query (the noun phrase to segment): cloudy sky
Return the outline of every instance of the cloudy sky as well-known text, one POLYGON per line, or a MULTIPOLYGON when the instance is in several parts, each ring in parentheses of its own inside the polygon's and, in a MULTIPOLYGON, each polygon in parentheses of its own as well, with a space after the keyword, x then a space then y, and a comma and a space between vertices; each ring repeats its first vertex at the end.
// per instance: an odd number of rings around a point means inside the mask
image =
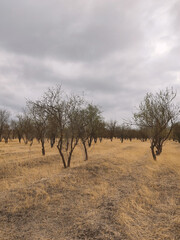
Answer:
POLYGON ((147 92, 153 92, 173 86, 177 93, 176 102, 180 102, 180 0, 42 0, 0 0, 0 108, 5 108, 14 113, 19 112, 25 104, 26 99, 38 99, 48 87, 61 83, 64 90, 80 94, 84 92, 86 98, 102 107, 103 113, 106 119, 116 119, 120 122, 131 117, 132 113, 147 92))

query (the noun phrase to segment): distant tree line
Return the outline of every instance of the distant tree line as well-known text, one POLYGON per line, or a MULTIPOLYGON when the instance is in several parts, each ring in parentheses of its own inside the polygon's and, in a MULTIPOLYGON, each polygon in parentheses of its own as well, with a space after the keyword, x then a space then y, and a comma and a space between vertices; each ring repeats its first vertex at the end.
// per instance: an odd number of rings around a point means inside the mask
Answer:
POLYGON ((10 120, 10 113, 6 110, 0 110, 0 141, 4 140, 6 144, 11 139, 17 138, 21 144, 21 142, 33 144, 33 140, 36 139, 41 145, 43 156, 46 152, 45 147, 45 143, 47 140, 52 148, 55 144, 56 146, 63 164, 64 168, 70 167, 73 152, 77 145, 81 142, 85 155, 85 160, 88 160, 88 148, 90 148, 93 143, 101 142, 105 138, 113 141, 114 138, 119 139, 122 144, 124 140, 130 140, 137 139, 143 141, 151 140, 151 150, 154 161, 162 151, 163 143, 168 139, 172 139, 180 143, 180 122, 178 122, 179 108, 172 103, 172 102, 176 95, 173 90, 166 89, 166 91, 161 91, 155 94, 147 94, 139 106, 138 112, 134 114, 134 123, 136 124, 136 128, 126 124, 118 125, 116 121, 105 122, 99 107, 86 101, 81 97, 73 94, 68 95, 63 92, 60 86, 54 88, 48 89, 40 100, 35 101, 27 100, 25 112, 17 116, 17 120, 10 120))

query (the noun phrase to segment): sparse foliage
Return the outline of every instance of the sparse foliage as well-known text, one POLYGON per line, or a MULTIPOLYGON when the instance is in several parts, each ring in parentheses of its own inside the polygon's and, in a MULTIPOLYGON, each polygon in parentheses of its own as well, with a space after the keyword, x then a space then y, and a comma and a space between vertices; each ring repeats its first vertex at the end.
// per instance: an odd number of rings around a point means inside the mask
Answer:
POLYGON ((37 109, 36 112, 41 113, 41 117, 38 117, 39 121, 41 118, 41 128, 43 128, 43 139, 45 135, 46 123, 47 127, 48 135, 51 140, 51 145, 53 146, 55 141, 55 137, 57 137, 57 148, 61 157, 63 164, 64 168, 70 167, 71 160, 73 152, 78 143, 79 139, 79 126, 81 122, 80 114, 83 104, 83 100, 78 96, 73 95, 69 96, 65 95, 62 90, 60 86, 56 87, 58 88, 53 88, 48 90, 44 95, 42 99, 33 103, 34 108, 37 109), (51 129, 53 129, 53 133, 51 133, 51 129))
POLYGON ((155 94, 147 93, 144 99, 140 104, 137 113, 134 114, 134 119, 135 123, 139 128, 132 129, 129 125, 117 125, 117 121, 104 122, 101 112, 98 106, 87 102, 79 96, 75 95, 67 95, 62 90, 60 85, 55 88, 51 88, 46 91, 41 99, 36 101, 27 101, 27 107, 23 114, 17 116, 17 120, 12 120, 9 125, 9 112, 5 110, 0 110, 0 142, 3 138, 6 144, 10 138, 18 138, 20 144, 22 139, 26 145, 29 141, 31 146, 35 137, 42 147, 42 155, 45 155, 45 142, 46 140, 50 142, 51 147, 53 147, 55 143, 63 163, 64 168, 70 167, 73 152, 79 142, 80 142, 84 149, 85 156, 85 160, 88 160, 88 150, 92 145, 93 141, 95 144, 99 138, 100 143, 104 137, 112 141, 114 137, 119 139, 123 143, 124 139, 132 141, 132 139, 138 139, 144 141, 150 138, 152 155, 155 161, 156 157, 161 154, 164 142, 171 137, 174 140, 180 142, 180 128, 177 120, 180 112, 178 107, 172 103, 177 94, 171 89, 166 89, 155 94))
POLYGON ((3 136, 5 130, 7 133, 7 125, 9 120, 10 114, 7 110, 4 110, 0 109, 0 141, 1 143, 3 136))
POLYGON ((173 137, 172 135, 173 139, 173 140, 178 141, 180 144, 180 122, 179 122, 175 124, 173 131, 173 137))
POLYGON ((79 133, 79 137, 83 145, 85 154, 85 160, 88 160, 88 154, 87 147, 91 147, 93 139, 96 144, 98 137, 100 137, 103 125, 102 116, 101 117, 101 112, 97 106, 96 105, 88 104, 87 107, 83 108, 80 112, 80 116, 79 133))
POLYGON ((113 138, 114 136, 115 138, 116 133, 117 121, 113 120, 115 121, 112 120, 108 123, 107 124, 108 136, 112 142, 113 138))
POLYGON ((173 104, 173 101, 176 96, 176 93, 172 90, 174 89, 166 89, 165 91, 161 91, 155 94, 149 93, 148 92, 144 99, 140 104, 139 107, 138 112, 134 114, 134 118, 135 122, 141 129, 143 128, 148 129, 149 133, 149 137, 151 141, 151 149, 152 155, 154 160, 156 160, 156 156, 161 154, 162 150, 163 144, 169 137, 171 133, 178 116, 179 112, 177 106, 173 104))
POLYGON ((44 108, 38 107, 38 106, 35 101, 35 103, 31 102, 33 101, 28 101, 27 104, 28 113, 32 121, 34 132, 34 137, 39 141, 37 142, 41 142, 42 150, 42 155, 45 155, 45 142, 47 127, 48 120, 48 116, 46 113, 44 108))
POLYGON ((20 143, 21 139, 21 137, 26 145, 29 141, 32 144, 34 136, 34 128, 32 120, 28 115, 29 114, 25 113, 21 115, 18 115, 17 117, 18 119, 16 127, 17 132, 19 140, 20 143))

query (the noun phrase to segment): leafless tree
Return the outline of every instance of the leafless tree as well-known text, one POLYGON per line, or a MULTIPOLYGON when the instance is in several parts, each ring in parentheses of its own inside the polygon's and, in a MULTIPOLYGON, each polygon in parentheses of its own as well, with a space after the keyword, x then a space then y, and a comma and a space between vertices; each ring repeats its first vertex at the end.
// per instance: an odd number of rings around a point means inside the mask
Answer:
POLYGON ((29 141, 31 145, 32 145, 34 137, 34 128, 32 120, 28 114, 26 113, 22 114, 17 116, 18 119, 16 123, 16 129, 18 136, 19 142, 21 142, 21 137, 26 145, 29 141))
POLYGON ((54 145, 57 137, 58 137, 57 128, 58 130, 58 125, 56 119, 53 118, 53 116, 48 115, 48 120, 46 134, 47 139, 50 141, 50 145, 52 149, 54 145))
POLYGON ((6 110, 4 110, 0 109, 0 142, 1 142, 3 137, 3 133, 5 129, 6 127, 7 129, 8 120, 9 122, 10 113, 6 110))
POLYGON ((30 117, 30 118, 32 121, 34 132, 34 136, 40 143, 41 141, 42 151, 42 155, 45 155, 45 140, 47 128, 48 120, 48 116, 44 108, 38 107, 38 105, 32 101, 27 101, 26 105, 27 107, 28 114, 30 117))
POLYGON ((102 123, 102 119, 101 112, 98 106, 92 104, 88 104, 88 105, 85 110, 86 118, 87 130, 88 138, 88 143, 89 147, 91 147, 92 141, 96 142, 98 137, 98 132, 100 128, 102 123))
POLYGON ((72 155, 74 150, 78 143, 79 139, 78 132, 78 128, 80 117, 80 112, 83 101, 79 96, 75 96, 73 95, 69 96, 65 95, 60 86, 55 87, 57 88, 52 88, 45 92, 42 99, 35 102, 34 101, 34 105, 40 110, 38 111, 43 111, 45 115, 47 115, 49 133, 48 134, 50 137, 50 132, 53 124, 57 129, 52 129, 56 132, 57 142, 57 148, 61 157, 63 164, 64 168, 70 167, 72 155))
POLYGON ((11 129, 9 125, 10 124, 5 124, 4 127, 2 137, 4 139, 5 143, 8 143, 8 141, 10 138, 11 133, 11 129))
POLYGON ((180 122, 177 122, 174 127, 173 132, 173 133, 172 137, 174 141, 178 141, 180 144, 180 122))
POLYGON ((115 136, 120 139, 120 140, 122 144, 125 138, 126 138, 126 134, 127 130, 125 126, 123 125, 121 126, 117 126, 116 128, 116 132, 115 136))
POLYGON ((140 104, 139 107, 138 112, 134 114, 134 119, 136 124, 141 128, 143 128, 148 129, 150 141, 151 141, 151 149, 152 155, 154 160, 156 160, 156 156, 161 154, 162 150, 163 144, 169 137, 179 114, 179 110, 177 106, 173 103, 174 98, 176 97, 176 93, 171 89, 166 89, 165 91, 161 91, 155 94, 149 93, 147 93, 144 99, 140 104))
POLYGON ((23 139, 23 117, 20 115, 17 116, 18 119, 16 120, 12 120, 11 123, 11 127, 13 131, 14 137, 18 138, 20 144, 21 142, 22 137, 23 139))
POLYGON ((80 119, 78 129, 79 129, 78 131, 79 137, 84 148, 85 156, 85 160, 88 160, 88 152, 87 147, 91 147, 91 146, 93 139, 96 144, 97 140, 98 136, 99 138, 99 131, 101 127, 102 122, 102 118, 100 110, 96 105, 88 104, 87 106, 83 108, 80 112, 80 119))
POLYGON ((81 113, 83 106, 84 100, 78 96, 72 95, 67 100, 66 105, 67 123, 65 131, 66 135, 66 152, 68 152, 67 168, 68 167, 70 167, 70 165, 72 154, 79 141, 80 136, 79 135, 79 128, 82 127, 81 124, 82 123, 81 118, 81 113))
POLYGON ((106 128, 107 126, 108 136, 112 142, 113 138, 114 136, 115 138, 116 133, 117 121, 113 120, 115 121, 111 120, 112 121, 108 122, 106 128))

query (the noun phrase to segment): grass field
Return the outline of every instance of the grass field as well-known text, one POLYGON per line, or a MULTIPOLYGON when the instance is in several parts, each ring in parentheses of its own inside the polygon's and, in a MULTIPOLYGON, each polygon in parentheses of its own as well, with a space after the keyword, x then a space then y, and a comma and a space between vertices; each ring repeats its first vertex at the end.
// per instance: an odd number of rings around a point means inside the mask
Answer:
POLYGON ((46 240, 97 239, 108 240, 112 239, 121 240, 158 240, 162 239, 171 240, 180 240, 180 144, 173 142, 167 142, 161 155, 156 162, 152 160, 149 142, 127 141, 121 144, 119 140, 107 140, 92 146, 89 150, 89 160, 85 161, 82 147, 78 146, 73 155, 71 168, 64 169, 56 148, 51 149, 46 143, 46 157, 41 156, 41 146, 35 142, 32 146, 21 144, 14 140, 8 144, 0 143, 0 240, 46 240))

